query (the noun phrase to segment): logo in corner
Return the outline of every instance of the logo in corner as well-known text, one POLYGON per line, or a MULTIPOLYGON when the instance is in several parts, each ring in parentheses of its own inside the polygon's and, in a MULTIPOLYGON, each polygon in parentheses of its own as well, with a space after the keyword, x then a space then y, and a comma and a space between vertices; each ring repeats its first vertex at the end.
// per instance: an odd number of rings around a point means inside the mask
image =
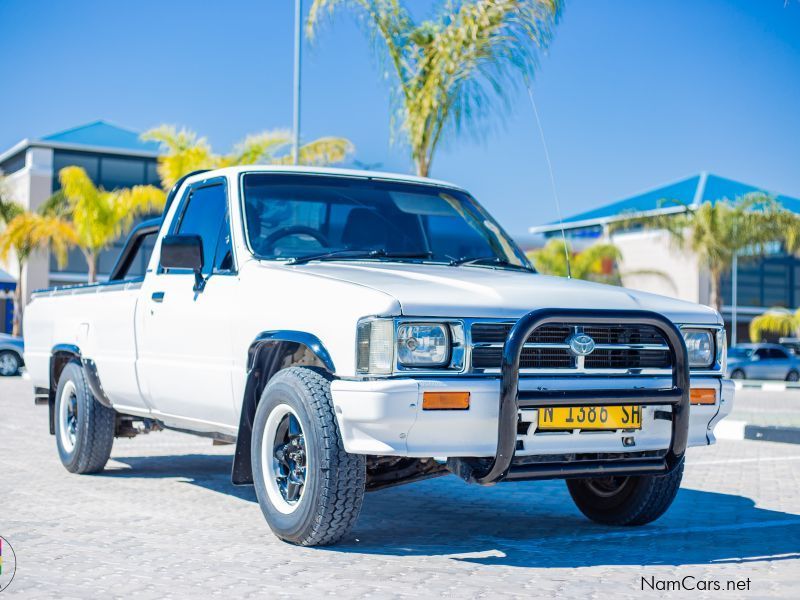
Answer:
POLYGON ((576 356, 586 356, 592 353, 595 348, 595 342, 593 338, 586 334, 582 333, 577 333, 568 339, 567 341, 571 353, 576 356))
POLYGON ((12 547, 4 537, 0 536, 0 592, 4 591, 11 583, 14 577, 16 570, 16 556, 12 547))

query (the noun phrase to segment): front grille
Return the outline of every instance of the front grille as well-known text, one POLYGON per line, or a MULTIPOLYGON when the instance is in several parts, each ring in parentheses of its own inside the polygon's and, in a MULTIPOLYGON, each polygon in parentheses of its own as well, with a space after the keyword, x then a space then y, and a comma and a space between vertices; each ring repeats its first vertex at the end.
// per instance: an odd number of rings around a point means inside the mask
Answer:
MULTIPOLYGON (((536 329, 528 338, 521 354, 520 369, 576 369, 581 367, 581 360, 573 355, 568 348, 567 341, 578 330, 594 338, 597 347, 592 353, 582 358, 583 369, 666 369, 672 367, 667 341, 656 327, 645 325, 582 325, 578 323, 547 324, 536 329)), ((472 350, 472 368, 481 370, 500 369, 503 345, 514 323, 474 323, 471 328, 472 350)))

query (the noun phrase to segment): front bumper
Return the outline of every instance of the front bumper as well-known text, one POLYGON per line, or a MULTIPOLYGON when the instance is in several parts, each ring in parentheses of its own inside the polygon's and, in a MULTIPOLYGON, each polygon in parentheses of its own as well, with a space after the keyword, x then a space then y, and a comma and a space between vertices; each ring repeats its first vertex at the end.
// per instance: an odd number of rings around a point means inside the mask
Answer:
POLYGON ((667 473, 680 465, 691 437, 692 413, 697 423, 692 442, 711 443, 715 421, 723 416, 722 405, 731 406, 724 395, 732 392, 718 379, 711 379, 712 386, 718 386, 717 403, 690 410, 690 378, 684 339, 675 325, 661 315, 647 311, 540 309, 523 316, 512 328, 504 344, 500 379, 410 379, 369 382, 335 382, 332 388, 334 404, 347 451, 365 454, 448 457, 448 468, 469 482, 491 484, 506 479, 526 479, 667 473), (591 324, 643 324, 659 329, 669 348, 672 368, 670 378, 648 379, 643 377, 591 378, 584 375, 551 382, 519 379, 520 354, 531 334, 539 327, 560 322, 591 324), (616 405, 641 406, 643 422, 642 430, 608 431, 535 432, 537 409, 556 406, 611 406, 616 405), (470 409, 461 416, 452 416, 460 411, 450 411, 434 416, 421 409, 423 392, 444 390, 471 392, 470 409), (366 387, 369 398, 357 399, 366 387))
MULTIPOLYGON (((500 385, 500 378, 451 377, 438 379, 409 378, 367 381, 335 380, 331 387, 336 414, 346 450, 350 453, 418 457, 490 457, 496 454, 500 385), (470 391, 470 408, 466 410, 430 411, 422 409, 422 398, 425 391, 470 391)), ((519 409, 520 421, 533 424, 517 437, 516 456, 555 455, 570 453, 602 453, 664 450, 669 446, 671 422, 655 416, 662 407, 643 407, 641 429, 633 432, 536 432, 537 409, 519 409), (623 445, 623 437, 633 437, 634 445, 623 445)), ((718 400, 715 405, 691 405, 689 412, 688 446, 701 446, 715 443, 713 429, 733 408, 734 382, 716 377, 692 377, 691 388, 716 388, 718 400)), ((555 389, 572 391, 586 389, 619 389, 620 380, 607 378, 563 379, 520 379, 520 390, 555 389)), ((625 379, 626 389, 659 389, 670 383, 668 379, 632 378, 625 379)))

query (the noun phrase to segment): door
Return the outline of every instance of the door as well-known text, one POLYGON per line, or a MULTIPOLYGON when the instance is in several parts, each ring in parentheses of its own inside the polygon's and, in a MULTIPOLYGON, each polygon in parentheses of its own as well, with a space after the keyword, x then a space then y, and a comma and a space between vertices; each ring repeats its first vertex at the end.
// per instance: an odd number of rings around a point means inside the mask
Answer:
POLYGON ((232 315, 235 309, 238 280, 233 254, 225 179, 219 178, 192 186, 182 200, 169 233, 201 236, 203 247, 202 275, 206 283, 200 291, 195 290, 195 277, 191 271, 180 269, 164 269, 159 265, 146 277, 137 322, 140 329, 140 351, 137 365, 144 392, 157 413, 197 423, 197 430, 218 430, 220 425, 234 428, 239 422, 234 410, 232 387, 232 315))
POLYGON ((752 354, 749 365, 747 367, 747 377, 751 379, 766 379, 769 377, 770 369, 770 358, 769 349, 764 347, 758 348, 752 354))
POLYGON ((768 373, 766 378, 782 380, 786 379, 790 366, 790 358, 788 352, 780 348, 775 347, 769 349, 769 357, 767 361, 768 373))

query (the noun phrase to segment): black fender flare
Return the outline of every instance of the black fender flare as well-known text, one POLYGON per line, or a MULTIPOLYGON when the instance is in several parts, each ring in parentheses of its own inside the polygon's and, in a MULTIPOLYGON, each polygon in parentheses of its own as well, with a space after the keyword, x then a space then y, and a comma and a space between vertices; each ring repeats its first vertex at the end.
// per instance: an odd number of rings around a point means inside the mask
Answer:
POLYGON ((57 344, 51 349, 49 387, 48 401, 49 407, 49 419, 50 433, 55 435, 55 396, 60 375, 66 365, 73 360, 77 360, 82 366, 91 393, 99 403, 108 408, 113 408, 111 403, 104 391, 101 384, 94 361, 83 357, 80 348, 73 344, 57 344))
POLYGON ((285 367, 307 364, 294 359, 300 351, 307 357, 309 352, 316 361, 310 365, 326 369, 331 373, 335 373, 335 366, 327 349, 317 336, 306 332, 294 330, 274 330, 261 332, 253 341, 249 347, 247 361, 247 377, 241 409, 240 420, 231 477, 234 485, 247 485, 253 483, 251 463, 251 443, 253 422, 257 406, 264 388, 273 375, 285 367))

